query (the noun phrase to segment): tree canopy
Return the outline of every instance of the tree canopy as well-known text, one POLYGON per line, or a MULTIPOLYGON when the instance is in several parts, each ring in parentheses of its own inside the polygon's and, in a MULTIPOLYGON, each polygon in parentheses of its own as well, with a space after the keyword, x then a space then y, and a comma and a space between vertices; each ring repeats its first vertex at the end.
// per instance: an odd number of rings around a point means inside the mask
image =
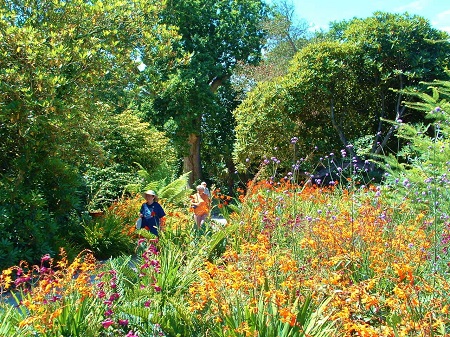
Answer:
POLYGON ((180 155, 184 157, 184 172, 192 171, 190 182, 201 179, 202 175, 200 156, 200 143, 203 136, 204 118, 212 118, 226 114, 227 108, 223 105, 217 93, 219 89, 226 91, 228 87, 223 85, 229 78, 237 62, 254 63, 259 62, 264 33, 260 23, 266 15, 265 4, 260 0, 231 1, 223 0, 179 0, 169 2, 161 15, 161 23, 177 26, 181 38, 178 45, 181 50, 190 53, 189 62, 184 66, 179 67, 176 74, 171 75, 164 90, 147 97, 145 105, 149 119, 168 132, 171 138, 178 147, 180 155))
MULTIPOLYGON (((349 145, 357 145, 367 155, 381 151, 396 151, 390 142, 392 133, 391 124, 383 123, 385 119, 417 122, 424 117, 418 113, 410 111, 403 105, 404 95, 403 90, 407 87, 419 88, 421 80, 447 79, 445 68, 449 65, 450 47, 447 34, 432 28, 428 22, 421 17, 378 12, 366 19, 354 19, 347 22, 335 23, 328 34, 321 34, 298 52, 293 60, 288 74, 274 81, 259 85, 235 111, 237 121, 234 160, 243 169, 258 165, 265 158, 275 157, 293 162, 291 139, 297 137, 296 150, 299 155, 305 157, 314 150, 319 157, 332 152, 338 152, 349 145)), ((350 146, 350 153, 355 148, 350 146)))
MULTIPOLYGON (((113 145, 113 138, 100 137, 108 133, 102 120, 113 119, 114 114, 124 111, 132 98, 138 94, 139 60, 150 59, 177 60, 171 46, 179 38, 172 28, 156 23, 162 9, 160 1, 131 1, 38 1, 16 0, 1 2, 0 9, 0 134, 3 141, 0 145, 0 233, 6 233, 0 244, 1 257, 14 259, 13 250, 31 258, 56 249, 59 225, 66 225, 71 212, 83 210, 85 193, 84 174, 89 167, 111 165, 112 151, 121 151, 113 145), (104 140, 112 141, 108 146, 104 140)), ((149 85, 157 87, 162 71, 155 63, 149 85)), ((136 136, 146 138, 145 133, 136 136)))

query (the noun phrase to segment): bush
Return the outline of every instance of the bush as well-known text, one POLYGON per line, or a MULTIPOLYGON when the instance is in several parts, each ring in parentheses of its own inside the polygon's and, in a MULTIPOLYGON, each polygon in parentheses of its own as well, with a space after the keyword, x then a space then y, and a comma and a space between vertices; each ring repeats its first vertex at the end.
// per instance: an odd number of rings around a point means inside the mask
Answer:
POLYGON ((34 190, 19 188, 13 191, 12 186, 8 186, 0 182, 0 233, 2 237, 0 241, 0 269, 4 269, 16 264, 21 260, 26 260, 32 263, 39 261, 40 257, 45 254, 54 254, 57 250, 54 244, 58 231, 58 226, 52 215, 49 211, 44 196, 34 190))

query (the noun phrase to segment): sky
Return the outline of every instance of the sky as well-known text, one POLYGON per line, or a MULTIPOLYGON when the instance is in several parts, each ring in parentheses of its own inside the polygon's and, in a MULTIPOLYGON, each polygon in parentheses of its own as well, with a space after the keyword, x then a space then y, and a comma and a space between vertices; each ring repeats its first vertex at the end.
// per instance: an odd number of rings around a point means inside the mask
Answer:
POLYGON ((450 34, 450 0, 290 0, 295 7, 295 14, 297 19, 304 20, 310 25, 312 31, 322 29, 327 30, 330 22, 335 21, 348 20, 354 17, 361 18, 366 18, 371 16, 376 11, 380 11, 392 13, 403 13, 407 12, 412 15, 416 14, 428 19, 432 27, 449 32, 450 34))

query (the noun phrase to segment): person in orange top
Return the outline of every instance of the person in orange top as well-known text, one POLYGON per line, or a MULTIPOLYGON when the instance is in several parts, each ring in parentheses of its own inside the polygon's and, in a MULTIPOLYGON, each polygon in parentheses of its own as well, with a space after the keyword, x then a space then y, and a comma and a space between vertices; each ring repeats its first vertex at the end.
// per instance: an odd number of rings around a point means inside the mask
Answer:
POLYGON ((196 223, 197 229, 200 229, 209 214, 210 208, 210 200, 208 196, 205 192, 205 187, 199 184, 196 188, 197 192, 193 195, 191 195, 191 207, 194 213, 194 219, 196 223))

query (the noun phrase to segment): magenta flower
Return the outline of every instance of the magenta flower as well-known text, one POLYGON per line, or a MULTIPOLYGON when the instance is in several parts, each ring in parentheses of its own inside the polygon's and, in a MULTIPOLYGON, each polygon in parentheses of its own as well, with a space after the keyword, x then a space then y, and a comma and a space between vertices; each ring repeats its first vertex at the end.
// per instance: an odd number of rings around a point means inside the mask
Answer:
POLYGON ((111 309, 109 309, 103 314, 107 317, 112 316, 113 312, 111 309))
POLYGON ((119 319, 118 324, 119 322, 119 325, 123 326, 127 326, 129 322, 128 321, 127 319, 119 319))
POLYGON ((119 298, 121 296, 117 293, 113 293, 112 295, 111 293, 109 300, 112 301, 113 301, 119 298))
POLYGON ((102 326, 106 329, 113 324, 115 323, 109 318, 107 319, 106 320, 102 322, 102 326))

